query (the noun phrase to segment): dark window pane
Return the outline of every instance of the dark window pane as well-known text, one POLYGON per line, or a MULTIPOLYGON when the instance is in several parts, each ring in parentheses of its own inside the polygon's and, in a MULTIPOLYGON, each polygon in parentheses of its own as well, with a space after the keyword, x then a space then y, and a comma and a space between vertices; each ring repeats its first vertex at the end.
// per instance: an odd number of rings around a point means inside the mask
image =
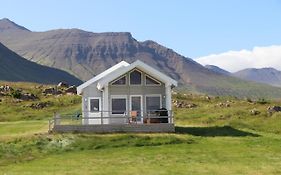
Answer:
POLYGON ((147 76, 146 77, 146 85, 159 85, 161 84, 157 81, 147 76))
POLYGON ((135 70, 134 71, 130 73, 130 84, 134 85, 138 85, 141 84, 141 73, 139 71, 135 70))
POLYGON ((99 110, 99 99, 90 99, 90 112, 98 112, 99 110))
POLYGON ((119 79, 113 82, 112 85, 125 85, 126 83, 126 76, 122 77, 119 79))
POLYGON ((112 114, 124 114, 126 111, 126 99, 122 98, 115 98, 113 99, 112 100, 112 114))
POLYGON ((146 110, 148 111, 160 109, 160 97, 146 97, 146 110))

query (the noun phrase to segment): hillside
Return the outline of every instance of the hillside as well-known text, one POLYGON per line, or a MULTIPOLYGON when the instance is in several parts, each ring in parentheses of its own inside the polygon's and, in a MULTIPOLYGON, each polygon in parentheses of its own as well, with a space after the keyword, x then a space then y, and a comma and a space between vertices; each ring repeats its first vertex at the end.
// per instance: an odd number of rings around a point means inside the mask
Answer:
POLYGON ((50 86, 31 83, 16 83, 0 82, 0 86, 6 84, 15 89, 20 89, 24 92, 33 94, 39 98, 37 100, 19 101, 8 95, 0 97, 0 174, 11 174, 15 175, 30 174, 39 174, 46 175, 53 174, 66 175, 71 174, 75 175, 86 174, 114 174, 118 175, 129 174, 138 174, 153 175, 157 174, 170 175, 182 175, 187 174, 202 175, 213 174, 218 175, 257 174, 263 175, 280 174, 281 154, 281 127, 281 112, 276 112, 268 116, 267 106, 281 106, 281 101, 264 101, 242 100, 226 97, 208 97, 192 94, 173 94, 173 103, 194 104, 190 107, 173 107, 175 118, 176 132, 172 134, 157 133, 149 134, 120 133, 106 134, 81 134, 77 133, 61 134, 48 134, 48 121, 56 111, 65 114, 72 114, 71 124, 81 121, 76 119, 76 112, 81 110, 81 97, 76 95, 50 95, 46 96, 41 93, 50 86), (38 104, 47 103, 45 107, 34 109, 32 104, 38 104))
POLYGON ((214 72, 225 75, 229 75, 227 76, 231 75, 231 73, 217 66, 213 65, 205 65, 205 69, 206 68, 213 71, 214 72))
POLYGON ((181 90, 188 90, 215 95, 230 95, 239 97, 243 97, 247 96, 254 97, 276 98, 281 97, 281 89, 255 83, 252 83, 224 75, 219 74, 202 66, 191 59, 178 54, 171 49, 165 47, 153 41, 148 41, 140 42, 133 38, 130 33, 122 32, 94 33, 76 29, 66 29, 54 30, 43 32, 33 32, 20 27, 7 19, 2 19, 0 22, 0 41, 17 53, 25 58, 38 63, 64 70, 72 74, 85 81, 104 70, 123 60, 130 63, 138 59, 162 71, 168 75, 179 81, 181 90), (10 28, 3 27, 10 23, 10 28))
POLYGON ((253 81, 262 83, 269 84, 273 86, 281 87, 281 71, 279 71, 273 68, 263 68, 259 69, 253 68, 248 68, 250 69, 246 69, 233 73, 234 76, 245 80, 253 81))
POLYGON ((61 70, 41 65, 35 63, 27 60, 21 57, 15 53, 10 50, 2 44, 0 42, 0 80, 11 81, 18 81, 33 82, 49 84, 56 84, 61 81, 65 81, 71 84, 78 85, 82 82, 79 79, 68 73, 61 70))

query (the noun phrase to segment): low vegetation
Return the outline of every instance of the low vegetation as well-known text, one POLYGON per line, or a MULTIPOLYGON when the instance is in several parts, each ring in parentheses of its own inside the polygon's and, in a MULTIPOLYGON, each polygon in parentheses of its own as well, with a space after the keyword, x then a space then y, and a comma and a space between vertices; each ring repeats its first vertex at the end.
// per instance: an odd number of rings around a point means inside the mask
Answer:
POLYGON ((59 95, 43 95, 42 91, 50 86, 41 86, 37 84, 23 83, 8 83, 14 89, 19 89, 23 92, 33 94, 38 98, 33 100, 19 101, 12 95, 0 96, 0 174, 111 174, 223 174, 247 174, 251 175, 262 174, 281 174, 280 166, 281 162, 281 112, 268 112, 268 106, 280 106, 281 102, 277 100, 259 99, 237 99, 233 97, 215 97, 192 94, 174 94, 173 98, 176 127, 176 133, 168 134, 48 134, 48 119, 52 117, 54 111, 59 111, 65 113, 72 113, 79 110, 81 101, 80 96, 63 94, 59 95), (32 103, 39 103, 48 101, 50 105, 36 109, 32 108, 32 103))

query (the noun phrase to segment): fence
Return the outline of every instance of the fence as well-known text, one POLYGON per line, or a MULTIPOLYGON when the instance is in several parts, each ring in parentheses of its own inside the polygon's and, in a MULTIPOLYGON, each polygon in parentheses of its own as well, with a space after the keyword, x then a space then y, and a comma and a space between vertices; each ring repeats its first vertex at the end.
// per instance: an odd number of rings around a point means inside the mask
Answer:
POLYGON ((174 123, 172 110, 153 110, 149 111, 98 111, 94 112, 88 111, 82 111, 82 113, 70 114, 63 114, 55 113, 53 119, 49 120, 49 132, 56 126, 61 126, 63 125, 67 126, 71 125, 75 126, 80 125, 122 125, 134 124, 136 125, 167 124, 172 124, 174 123))

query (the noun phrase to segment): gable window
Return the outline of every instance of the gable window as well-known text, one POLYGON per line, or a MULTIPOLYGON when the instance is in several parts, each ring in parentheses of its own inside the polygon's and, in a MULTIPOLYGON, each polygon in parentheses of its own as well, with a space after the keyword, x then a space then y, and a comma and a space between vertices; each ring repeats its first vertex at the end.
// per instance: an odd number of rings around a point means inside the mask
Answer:
POLYGON ((126 101, 126 97, 121 97, 123 96, 118 97, 119 96, 115 97, 112 97, 111 103, 112 107, 111 105, 112 109, 112 114, 122 114, 126 113, 126 108, 127 110, 126 103, 127 105, 126 101))
POLYGON ((141 76, 142 78, 142 73, 140 71, 136 70, 135 70, 131 72, 130 75, 130 84, 133 85, 141 85, 142 80, 141 76))
POLYGON ((90 101, 90 106, 89 104, 90 108, 90 112, 99 112, 100 110, 100 99, 98 98, 91 98, 90 101))
POLYGON ((154 85, 158 86, 162 84, 161 83, 155 79, 151 77, 147 76, 146 75, 145 81, 146 85, 154 85))
POLYGON ((126 76, 124 76, 116 80, 111 84, 113 85, 126 85, 126 76))

